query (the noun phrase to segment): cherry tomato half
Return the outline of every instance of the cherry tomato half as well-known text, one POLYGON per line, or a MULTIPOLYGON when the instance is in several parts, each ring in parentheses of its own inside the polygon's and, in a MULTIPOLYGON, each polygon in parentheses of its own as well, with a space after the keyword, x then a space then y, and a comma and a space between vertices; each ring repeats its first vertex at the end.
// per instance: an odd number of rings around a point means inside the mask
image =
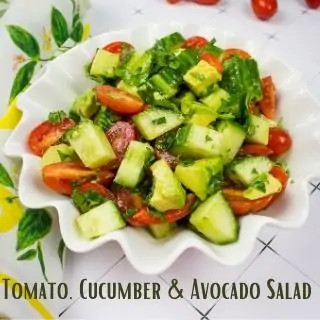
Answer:
POLYGON ((116 41, 118 42, 113 42, 105 46, 103 49, 112 53, 114 53, 118 54, 122 52, 125 47, 133 49, 133 46, 129 43, 121 41, 116 41))
POLYGON ((270 174, 281 182, 283 189, 285 189, 288 183, 289 178, 286 172, 281 166, 277 165, 275 165, 270 172, 270 174))
POLYGON ((86 192, 90 191, 94 191, 97 193, 101 196, 114 202, 116 202, 116 198, 114 194, 109 190, 102 185, 98 183, 91 182, 87 182, 83 184, 79 187, 79 189, 80 191, 85 193, 86 192))
POLYGON ((194 194, 188 194, 186 200, 185 205, 182 209, 170 210, 169 210, 164 213, 164 217, 166 221, 171 222, 175 222, 182 219, 190 214, 191 212, 192 207, 196 200, 196 198, 194 194))
POLYGON ((311 8, 314 9, 316 9, 320 7, 320 0, 306 0, 307 5, 311 8))
POLYGON ((42 123, 32 130, 29 136, 28 141, 28 145, 31 151, 36 155, 41 157, 50 146, 55 145, 66 131, 76 125, 72 119, 66 118, 59 123, 53 123, 46 121, 42 123))
POLYGON ((208 42, 208 40, 203 37, 199 36, 194 36, 189 38, 188 38, 185 43, 183 47, 186 48, 197 48, 205 46, 208 42))
POLYGON ((127 218, 127 222, 131 225, 137 227, 143 227, 147 226, 151 224, 158 224, 164 221, 164 220, 151 214, 148 208, 149 207, 144 207, 140 209, 132 216, 133 217, 127 218))
POLYGON ((217 69, 219 73, 222 73, 223 71, 223 66, 221 62, 215 55, 210 53, 205 52, 201 54, 200 58, 217 69))
POLYGON ((199 4, 206 5, 212 5, 216 4, 221 0, 192 0, 195 2, 199 4))
POLYGON ((98 101, 103 105, 104 105, 116 112, 129 115, 131 114, 135 114, 140 112, 144 110, 145 105, 144 101, 126 92, 113 87, 108 85, 101 85, 96 88, 96 93, 98 101))
POLYGON ((269 148, 273 151, 273 155, 276 156, 280 156, 284 154, 290 150, 292 146, 292 140, 288 132, 285 130, 281 128, 277 127, 274 127, 269 129, 269 139, 268 148, 269 148))
POLYGON ((227 60, 228 59, 234 55, 238 55, 237 56, 243 59, 250 59, 251 57, 251 55, 247 52, 241 49, 233 48, 228 48, 230 49, 226 49, 223 54, 223 60, 227 60))
POLYGON ((262 156, 269 156, 273 154, 273 150, 266 146, 261 144, 244 144, 239 151, 239 155, 243 155, 262 156))
POLYGON ((167 2, 171 4, 175 4, 179 2, 181 2, 181 0, 167 0, 167 2))
POLYGON ((262 114, 266 117, 270 119, 274 119, 276 111, 276 99, 277 101, 276 93, 276 89, 271 76, 269 76, 262 79, 263 97, 263 98, 258 104, 260 110, 262 114))
POLYGON ((278 5, 277 0, 251 0, 251 3, 252 9, 254 13, 259 19, 263 20, 267 20, 274 16, 276 13, 278 9, 278 5))

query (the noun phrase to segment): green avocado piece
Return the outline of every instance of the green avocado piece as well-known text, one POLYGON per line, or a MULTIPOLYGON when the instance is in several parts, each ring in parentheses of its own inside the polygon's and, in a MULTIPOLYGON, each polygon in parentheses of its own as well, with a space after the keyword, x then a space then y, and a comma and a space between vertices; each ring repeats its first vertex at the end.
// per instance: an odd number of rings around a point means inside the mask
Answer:
POLYGON ((88 89, 90 90, 87 90, 80 96, 74 101, 72 108, 73 111, 87 118, 90 118, 98 111, 99 107, 97 103, 96 97, 95 93, 93 89, 88 89))
POLYGON ((96 53, 96 54, 91 65, 90 71, 90 75, 93 76, 100 77, 100 76, 108 78, 114 78, 115 74, 115 70, 119 63, 120 59, 120 55, 101 49, 99 49, 96 53))

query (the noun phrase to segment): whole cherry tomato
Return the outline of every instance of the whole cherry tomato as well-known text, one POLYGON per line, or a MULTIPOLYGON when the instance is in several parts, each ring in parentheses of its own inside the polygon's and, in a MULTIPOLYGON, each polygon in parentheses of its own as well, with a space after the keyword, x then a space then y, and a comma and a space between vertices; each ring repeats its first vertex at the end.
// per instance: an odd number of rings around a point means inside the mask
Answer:
POLYGON ((314 9, 316 9, 320 7, 320 0, 306 0, 307 5, 311 8, 314 9))
POLYGON ((183 47, 186 48, 197 48, 205 46, 208 42, 208 40, 203 37, 199 36, 194 36, 189 38, 188 38, 185 43, 183 47))
POLYGON ((259 19, 263 20, 267 20, 274 16, 276 13, 278 9, 278 5, 277 0, 251 0, 252 9, 254 13, 259 19))
POLYGON ((273 151, 272 155, 276 156, 280 156, 284 154, 290 150, 292 145, 292 140, 288 132, 285 130, 281 128, 277 127, 274 127, 269 129, 269 137, 268 148, 269 148, 273 151))

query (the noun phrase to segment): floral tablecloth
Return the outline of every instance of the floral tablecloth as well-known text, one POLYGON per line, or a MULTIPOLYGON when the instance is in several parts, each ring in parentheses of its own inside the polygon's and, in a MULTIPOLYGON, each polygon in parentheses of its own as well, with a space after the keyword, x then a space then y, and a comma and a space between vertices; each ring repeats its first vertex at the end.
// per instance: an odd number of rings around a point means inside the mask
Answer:
MULTIPOLYGON (((2 150, 7 138, 20 120, 21 115, 15 104, 16 98, 41 72, 46 65, 57 56, 89 37, 91 27, 82 20, 84 14, 89 7, 89 2, 85 0, 11 0, 0 0, 0 41, 1 45, 0 58, 0 149, 2 150)), ((0 285, 9 284, 9 287, 17 288, 15 282, 33 284, 43 282, 46 287, 51 283, 60 283, 63 279, 63 274, 65 247, 60 235, 57 215, 52 211, 45 209, 24 208, 19 201, 17 190, 20 162, 8 159, 0 150, 0 285)), ((6 315, 14 319, 19 318, 35 318, 52 319, 57 317, 60 308, 58 299, 44 299, 34 300, 15 300, 9 295, 7 299, 3 296, 5 291, 0 289, 0 315, 6 315)))

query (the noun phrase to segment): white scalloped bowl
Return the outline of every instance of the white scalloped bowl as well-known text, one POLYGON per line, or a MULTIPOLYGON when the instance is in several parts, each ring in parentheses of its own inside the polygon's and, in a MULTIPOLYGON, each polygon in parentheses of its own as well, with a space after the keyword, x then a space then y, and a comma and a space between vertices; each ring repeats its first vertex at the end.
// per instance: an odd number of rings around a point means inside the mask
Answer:
POLYGON ((237 265, 249 256, 262 227, 267 224, 272 224, 281 228, 297 228, 303 225, 308 215, 309 199, 307 188, 308 179, 319 176, 320 170, 320 110, 319 103, 307 90, 298 73, 279 59, 273 56, 256 43, 237 36, 232 33, 208 27, 202 27, 173 23, 171 24, 146 26, 130 30, 110 32, 97 36, 69 51, 50 63, 44 74, 33 83, 18 99, 18 106, 23 112, 22 120, 9 138, 5 147, 5 152, 8 156, 23 158, 23 163, 19 186, 19 196, 25 206, 34 208, 53 207, 57 209, 62 236, 68 248, 72 251, 81 253, 90 251, 110 241, 117 241, 133 266, 143 274, 158 274, 164 271, 188 248, 196 248, 213 259, 225 265, 237 265), (242 217, 239 239, 236 243, 224 246, 215 245, 205 241, 189 230, 182 230, 173 237, 159 241, 152 238, 146 231, 134 229, 129 227, 106 235, 91 241, 85 240, 78 234, 75 223, 78 212, 69 199, 49 190, 42 182, 39 159, 30 153, 27 146, 27 138, 31 130, 38 124, 47 118, 48 113, 53 110, 69 108, 74 99, 86 89, 93 86, 93 82, 85 77, 84 66, 94 55, 96 48, 116 40, 129 41, 139 50, 143 50, 151 46, 155 40, 174 31, 179 31, 186 37, 194 35, 202 35, 208 38, 215 37, 221 47, 238 47, 248 51, 258 60, 262 76, 272 75, 279 93, 279 108, 278 117, 284 117, 284 125, 291 133, 294 143, 292 152, 286 157, 294 183, 289 185, 284 195, 267 210, 261 214, 242 217))

